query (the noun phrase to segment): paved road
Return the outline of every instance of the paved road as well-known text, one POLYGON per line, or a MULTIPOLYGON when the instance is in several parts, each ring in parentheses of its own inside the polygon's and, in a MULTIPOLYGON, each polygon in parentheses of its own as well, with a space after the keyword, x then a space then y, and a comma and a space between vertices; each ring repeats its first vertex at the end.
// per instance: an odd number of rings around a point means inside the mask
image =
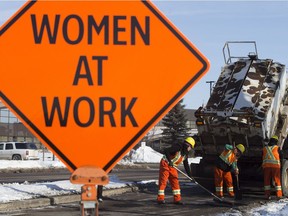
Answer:
POLYGON ((1 172, 0 175, 0 182, 1 184, 6 183, 12 183, 16 182, 18 183, 22 183, 26 181, 31 183, 36 182, 42 182, 53 181, 66 180, 70 178, 71 173, 66 169, 57 169, 47 170, 43 169, 45 170, 27 170, 8 172, 1 172))
MULTIPOLYGON (((52 170, 46 169, 40 169, 22 170, 10 172, 8 171, 4 172, 0 172, 0 183, 15 183, 13 182, 22 183, 26 181, 31 183, 36 182, 58 181, 61 180, 67 180, 71 177, 71 172, 64 168, 62 169, 50 169, 52 170)), ((159 170, 158 171, 159 164, 137 164, 131 167, 120 166, 119 168, 115 168, 111 174, 112 175, 116 175, 122 181, 136 182, 139 181, 153 179, 157 179, 159 170)))
MULTIPOLYGON (((254 188, 253 192, 250 188, 244 188, 243 193, 243 199, 241 202, 232 204, 220 203, 215 203, 212 196, 198 186, 187 181, 184 177, 180 177, 183 201, 186 203, 182 206, 172 204, 173 198, 170 187, 167 188, 166 192, 167 196, 166 198, 167 204, 162 206, 156 203, 157 185, 154 183, 142 185, 138 185, 138 190, 133 192, 132 191, 121 194, 106 197, 103 203, 100 203, 99 210, 99 215, 115 216, 130 215, 134 216, 143 215, 172 215, 176 214, 185 215, 214 215, 233 210, 238 210, 245 211, 245 209, 260 205, 263 201, 263 192, 261 188, 254 188)), ((54 215, 69 216, 80 215, 80 211, 79 202, 74 203, 64 204, 42 208, 32 209, 6 213, 0 215, 10 216, 14 215, 29 216, 49 216, 54 215)), ((153 165, 148 168, 118 169, 114 169, 111 174, 116 175, 123 181, 138 182, 142 180, 157 179, 158 175, 158 165, 153 165)), ((208 180, 213 184, 212 179, 208 180)))
MULTIPOLYGON (((182 182, 181 186, 184 205, 182 206, 173 204, 173 197, 171 193, 171 189, 167 187, 167 194, 166 198, 167 204, 163 205, 158 205, 156 202, 157 186, 152 184, 139 189, 139 191, 116 195, 105 199, 103 203, 100 203, 99 210, 99 215, 108 216, 121 216, 160 215, 193 215, 193 216, 222 214, 224 212, 230 211, 233 206, 225 204, 223 205, 213 202, 212 198, 202 191, 199 187, 187 182, 182 182)), ((64 204, 46 208, 24 210, 5 215, 32 216, 49 216, 53 215, 70 216, 79 216, 80 212, 79 203, 71 203, 69 204, 64 204)), ((241 207, 245 207, 245 203, 242 205, 235 205, 234 208, 237 209, 241 207)))

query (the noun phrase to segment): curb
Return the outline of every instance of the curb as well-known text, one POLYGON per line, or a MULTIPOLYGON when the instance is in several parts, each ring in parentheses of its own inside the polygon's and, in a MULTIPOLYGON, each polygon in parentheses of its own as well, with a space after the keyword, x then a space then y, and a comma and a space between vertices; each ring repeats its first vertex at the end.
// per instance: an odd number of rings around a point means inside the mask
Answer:
MULTIPOLYGON (((0 203, 0 213, 4 213, 9 211, 13 211, 17 210, 34 208, 50 206, 69 203, 78 202, 80 203, 81 199, 81 198, 80 194, 72 195, 66 195, 51 197, 42 198, 38 198, 26 200, 17 201, 6 203, 0 203)), ((134 192, 139 190, 140 189, 136 186, 126 186, 128 187, 119 188, 104 190, 103 192, 103 196, 105 196, 109 197, 110 196, 117 195, 128 192, 134 192)))

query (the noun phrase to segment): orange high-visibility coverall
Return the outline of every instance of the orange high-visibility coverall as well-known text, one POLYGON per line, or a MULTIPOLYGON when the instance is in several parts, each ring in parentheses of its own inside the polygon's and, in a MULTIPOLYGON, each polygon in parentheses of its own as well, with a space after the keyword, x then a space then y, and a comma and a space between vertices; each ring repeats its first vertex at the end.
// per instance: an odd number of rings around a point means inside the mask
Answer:
POLYGON ((189 177, 191 174, 188 162, 188 153, 183 152, 182 147, 179 145, 176 146, 171 147, 173 148, 168 149, 163 157, 160 162, 159 177, 159 188, 158 192, 157 201, 164 201, 165 197, 165 189, 167 185, 167 181, 169 180, 174 198, 174 202, 178 202, 181 201, 181 194, 179 182, 178 177, 178 173, 176 169, 173 166, 174 166, 178 166, 181 162, 183 162, 185 170, 189 177), (169 160, 173 163, 173 164, 174 165, 169 167, 169 160), (170 157, 168 161, 167 157, 170 157), (174 151, 177 150, 176 152, 174 151))
POLYGON ((263 163, 262 165, 264 173, 264 189, 266 198, 270 198, 271 188, 270 182, 271 184, 271 178, 273 179, 275 183, 276 195, 278 197, 282 197, 282 192, 280 176, 280 161, 279 148, 276 144, 272 146, 265 146, 263 149, 263 163))
POLYGON ((217 162, 216 160, 216 165, 214 169, 214 178, 216 195, 220 196, 218 197, 223 197, 223 182, 225 182, 227 187, 227 191, 229 196, 234 197, 234 193, 233 182, 231 172, 231 170, 235 170, 238 169, 237 166, 237 160, 236 156, 233 151, 233 146, 226 144, 225 149, 218 158, 217 162))

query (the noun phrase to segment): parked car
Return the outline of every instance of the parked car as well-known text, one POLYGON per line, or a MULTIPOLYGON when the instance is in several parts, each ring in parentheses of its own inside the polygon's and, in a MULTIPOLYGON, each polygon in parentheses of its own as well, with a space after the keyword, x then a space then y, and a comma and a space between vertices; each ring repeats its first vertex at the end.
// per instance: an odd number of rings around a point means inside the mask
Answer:
POLYGON ((24 142, 3 142, 1 143, 0 144, 0 159, 15 160, 39 160, 38 151, 37 147, 34 143, 24 142))

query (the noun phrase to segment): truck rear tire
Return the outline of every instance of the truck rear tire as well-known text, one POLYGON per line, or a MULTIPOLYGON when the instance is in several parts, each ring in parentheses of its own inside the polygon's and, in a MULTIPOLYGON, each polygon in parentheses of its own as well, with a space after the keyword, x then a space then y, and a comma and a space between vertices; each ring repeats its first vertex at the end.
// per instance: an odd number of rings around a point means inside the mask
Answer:
POLYGON ((288 196, 288 160, 283 160, 282 164, 281 177, 282 191, 284 196, 288 196))
POLYGON ((16 154, 12 156, 12 160, 22 160, 21 155, 16 154))

